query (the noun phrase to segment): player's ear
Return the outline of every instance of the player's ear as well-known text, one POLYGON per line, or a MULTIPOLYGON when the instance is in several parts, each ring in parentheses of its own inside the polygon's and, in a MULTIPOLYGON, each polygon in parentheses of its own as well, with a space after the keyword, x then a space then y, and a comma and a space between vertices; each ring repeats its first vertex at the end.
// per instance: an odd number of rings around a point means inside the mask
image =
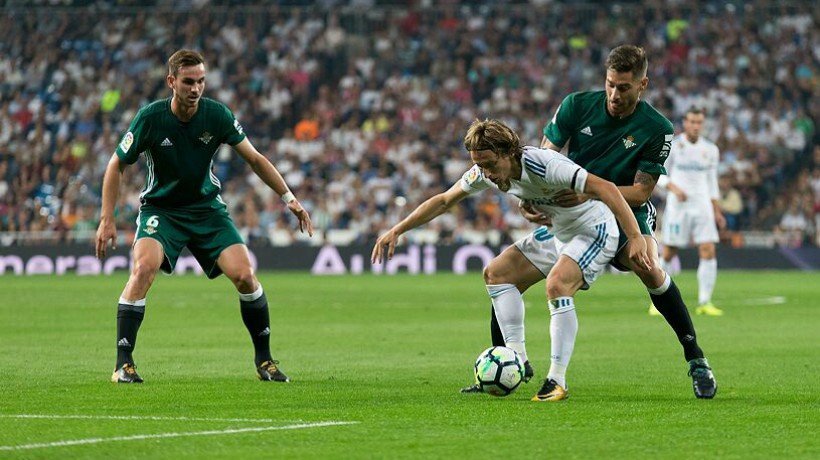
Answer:
POLYGON ((167 86, 171 89, 173 89, 173 84, 175 80, 175 77, 172 75, 170 74, 166 76, 166 80, 167 86))
POLYGON ((645 76, 641 79, 640 84, 640 91, 642 92, 646 90, 647 89, 649 80, 648 76, 645 76))

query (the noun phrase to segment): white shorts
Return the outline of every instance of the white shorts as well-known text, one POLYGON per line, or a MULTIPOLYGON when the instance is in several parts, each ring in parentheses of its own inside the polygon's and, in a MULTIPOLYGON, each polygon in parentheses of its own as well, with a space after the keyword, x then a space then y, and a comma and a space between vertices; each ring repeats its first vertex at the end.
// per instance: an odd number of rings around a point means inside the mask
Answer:
POLYGON ((599 224, 574 237, 566 243, 560 241, 552 235, 546 227, 540 227, 530 234, 514 243, 526 258, 546 277, 561 255, 566 255, 577 263, 581 269, 585 284, 581 289, 587 289, 606 268, 617 252, 619 239, 619 233, 616 220, 612 217, 604 223, 599 224))
POLYGON ((514 244, 529 261, 546 277, 554 266, 558 259, 558 252, 556 248, 556 239, 549 231, 547 227, 541 226, 531 233, 515 242, 514 244))
POLYGON ((620 233, 615 219, 613 215, 608 220, 590 228, 584 232, 575 236, 569 241, 565 243, 560 241, 555 242, 559 255, 566 255, 578 264, 582 272, 585 283, 583 289, 587 289, 607 267, 617 253, 620 233))
POLYGON ((686 247, 693 241, 696 245, 706 243, 715 243, 719 241, 718 231, 715 221, 713 208, 709 205, 702 207, 668 207, 663 217, 661 241, 665 246, 686 247))

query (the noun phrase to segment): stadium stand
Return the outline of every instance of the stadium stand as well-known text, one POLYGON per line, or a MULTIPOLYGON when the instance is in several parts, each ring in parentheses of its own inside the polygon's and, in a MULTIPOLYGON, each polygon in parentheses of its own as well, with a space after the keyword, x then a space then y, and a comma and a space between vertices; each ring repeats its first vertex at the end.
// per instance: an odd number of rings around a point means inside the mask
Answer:
MULTIPOLYGON (((230 105, 259 150, 274 162, 313 217, 317 229, 336 242, 366 242, 427 197, 451 185, 469 165, 460 141, 467 125, 475 118, 498 117, 518 130, 525 143, 539 144, 542 128, 565 94, 603 87, 602 61, 611 47, 628 42, 644 45, 650 56, 650 89, 646 98, 677 125, 689 105, 704 106, 709 117, 705 135, 721 147, 721 200, 731 227, 722 237, 739 244, 768 238, 785 246, 820 245, 820 149, 816 125, 820 114, 817 11, 812 2, 703 2, 695 6, 672 0, 608 5, 550 2, 411 2, 413 6, 367 1, 326 1, 310 6, 258 6, 243 2, 193 0, 176 2, 62 1, 8 2, 0 9, 0 246, 90 239, 96 230, 102 176, 108 160, 138 107, 167 95, 165 58, 182 46, 202 50, 209 64, 206 95, 230 105)), ((293 232, 292 216, 227 146, 214 158, 215 173, 223 183, 223 197, 250 245, 309 244, 293 232)), ((510 241, 511 235, 529 226, 505 198, 487 193, 425 228, 418 236, 425 241, 474 242, 493 234, 493 240, 510 241)), ((118 228, 125 243, 131 239, 144 175, 144 162, 127 170, 119 201, 118 228)))

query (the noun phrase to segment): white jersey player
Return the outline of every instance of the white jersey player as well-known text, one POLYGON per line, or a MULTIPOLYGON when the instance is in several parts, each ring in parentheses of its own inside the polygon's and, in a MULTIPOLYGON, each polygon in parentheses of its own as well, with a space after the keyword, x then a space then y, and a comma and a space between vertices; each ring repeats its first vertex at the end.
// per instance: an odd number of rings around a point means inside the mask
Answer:
POLYGON ((572 353, 577 332, 577 319, 574 306, 574 293, 593 283, 617 251, 619 223, 628 237, 626 251, 637 264, 649 266, 650 259, 636 220, 628 205, 614 184, 595 176, 557 152, 530 147, 521 147, 518 136, 507 126, 495 120, 476 121, 471 125, 463 142, 475 165, 450 189, 427 200, 377 240, 371 259, 373 263, 380 263, 383 257, 392 257, 399 236, 409 230, 430 221, 470 195, 492 187, 514 195, 552 218, 547 232, 538 230, 504 251, 484 271, 485 281, 506 345, 526 357, 524 345, 524 305, 520 293, 546 275, 548 304, 551 315, 551 367, 543 386, 532 400, 537 401, 555 401, 567 398, 566 371, 572 353), (563 208, 553 203, 553 197, 566 188, 589 194, 601 201, 590 200, 573 207, 563 208), (538 253, 546 248, 546 254, 538 253))
POLYGON ((699 287, 697 314, 722 315, 722 311, 712 304, 712 293, 716 282, 717 264, 714 245, 719 241, 718 226, 725 227, 725 220, 718 205, 719 194, 717 169, 719 161, 719 151, 717 146, 700 135, 705 116, 700 109, 692 108, 687 111, 683 120, 684 132, 672 141, 670 154, 665 164, 668 174, 659 178, 658 185, 668 190, 661 240, 664 245, 662 263, 667 271, 679 248, 689 246, 691 242, 698 246, 700 260, 697 275, 699 287))

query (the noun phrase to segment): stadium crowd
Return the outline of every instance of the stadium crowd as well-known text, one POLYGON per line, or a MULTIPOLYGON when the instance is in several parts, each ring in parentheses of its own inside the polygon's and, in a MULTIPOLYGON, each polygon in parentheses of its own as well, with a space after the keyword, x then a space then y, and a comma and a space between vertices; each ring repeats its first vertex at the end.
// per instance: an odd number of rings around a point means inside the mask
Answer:
MULTIPOLYGON (((362 2, 326 2, 314 7, 227 7, 202 0, 176 3, 173 8, 123 7, 123 2, 99 2, 84 8, 7 7, 0 16, 0 245, 91 237, 97 226, 102 176, 107 162, 139 106, 167 96, 165 59, 178 48, 200 49, 208 61, 206 95, 230 106, 257 148, 275 163, 313 218, 315 226, 337 242, 368 241, 430 195, 450 186, 470 165, 460 139, 473 118, 496 117, 516 128, 525 143, 539 145, 542 127, 567 93, 603 88, 603 60, 611 47, 624 43, 642 44, 648 51, 650 84, 646 98, 679 127, 684 111, 694 104, 707 110, 706 136, 719 145, 721 204, 730 224, 725 238, 753 231, 770 231, 779 245, 820 244, 820 148, 818 141, 820 37, 813 3, 746 2, 742 7, 711 1, 694 7, 675 0, 599 6, 592 4, 451 2, 398 7, 362 2)), ((250 244, 290 244, 300 237, 283 205, 226 145, 213 161, 233 217, 250 244)), ((471 238, 509 241, 514 230, 530 228, 511 201, 487 192, 415 236, 448 242, 471 238)), ((118 227, 126 240, 133 229, 146 165, 141 161, 125 173, 119 201, 118 227)))

